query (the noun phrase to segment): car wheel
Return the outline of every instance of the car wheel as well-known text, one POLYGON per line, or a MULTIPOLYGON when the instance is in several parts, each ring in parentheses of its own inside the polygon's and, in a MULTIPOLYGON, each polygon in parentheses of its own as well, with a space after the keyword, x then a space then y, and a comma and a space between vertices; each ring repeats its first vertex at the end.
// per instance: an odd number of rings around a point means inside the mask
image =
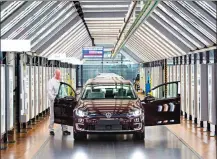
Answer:
POLYGON ((140 133, 141 132, 137 132, 133 134, 135 135, 133 136, 135 140, 144 140, 145 134, 144 136, 144 132, 140 133))
POLYGON ((73 132, 74 138, 74 140, 86 140, 87 135, 85 133, 77 132, 79 133, 73 132))

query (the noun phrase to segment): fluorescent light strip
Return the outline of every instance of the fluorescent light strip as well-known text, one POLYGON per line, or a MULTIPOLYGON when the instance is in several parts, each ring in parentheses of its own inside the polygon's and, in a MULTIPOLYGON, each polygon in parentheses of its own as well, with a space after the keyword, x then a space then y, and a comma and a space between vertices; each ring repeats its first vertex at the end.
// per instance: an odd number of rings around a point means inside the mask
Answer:
MULTIPOLYGON (((92 20, 90 21, 122 21, 123 23, 124 17, 122 18, 116 18, 112 17, 110 18, 85 18, 84 17, 85 21, 87 20, 88 21, 92 20)), ((122 23, 121 22, 121 24, 122 24, 122 23)))
MULTIPOLYGON (((169 11, 160 4, 157 6, 162 10, 169 16, 174 20, 180 25, 184 28, 199 40, 204 44, 206 45, 210 45, 209 44, 205 39, 204 41, 204 36, 202 37, 201 35, 203 34, 199 35, 198 31, 199 32, 197 29, 192 26, 190 25, 192 24, 190 24, 184 20, 182 21, 181 19, 183 18, 179 16, 180 17, 175 16, 169 11)), ((174 9, 173 11, 175 12, 174 9)))
POLYGON ((133 45, 127 42, 127 43, 124 45, 136 55, 134 56, 138 56, 142 61, 148 61, 146 62, 151 61, 148 57, 141 54, 139 53, 142 52, 137 50, 139 49, 131 46, 133 45))
POLYGON ((74 19, 77 15, 78 14, 73 14, 76 12, 71 12, 71 11, 66 15, 54 25, 47 31, 42 36, 41 35, 39 39, 34 42, 35 43, 31 45, 34 47, 35 47, 37 43, 38 44, 41 40, 40 46, 39 44, 36 48, 33 48, 36 50, 42 46, 45 42, 49 40, 52 36, 53 35, 57 33, 59 31, 66 25, 69 24, 67 23, 63 25, 62 24, 66 22, 67 19, 67 22, 69 22, 74 19), (46 38, 46 41, 43 39, 46 38), (49 33, 53 32, 52 33, 52 34, 49 33))
MULTIPOLYGON (((82 49, 83 46, 85 43, 88 42, 90 39, 88 38, 88 35, 87 38, 83 39, 81 43, 78 43, 78 45, 77 46, 70 49, 68 52, 67 55, 71 56, 74 55, 74 53, 76 53, 79 49, 82 49), (77 49, 76 47, 79 46, 77 49), (83 42, 83 43, 82 42, 83 42), (74 53, 73 53, 74 52, 74 53)), ((81 53, 81 52, 80 53, 81 53)))
POLYGON ((88 34, 85 28, 85 26, 82 31, 78 32, 80 33, 75 36, 72 36, 65 41, 65 43, 58 47, 56 50, 60 50, 62 52, 66 52, 65 49, 66 51, 69 47, 73 47, 76 46, 77 43, 81 43, 79 42, 82 41, 84 36, 87 36, 88 34))
POLYGON ((46 55, 53 51, 55 48, 60 47, 58 46, 65 42, 65 39, 67 39, 75 33, 79 28, 83 26, 83 23, 81 19, 80 21, 79 21, 68 30, 60 37, 55 41, 48 47, 42 52, 42 55, 46 55))
MULTIPOLYGON (((200 13, 200 11, 193 7, 192 4, 196 7, 198 7, 199 10, 200 8, 198 6, 193 3, 179 2, 181 5, 189 11, 201 21, 206 25, 212 29, 214 31, 216 31, 216 21, 214 21, 216 20, 210 21, 204 14, 209 14, 204 11, 206 13, 202 14, 204 13, 200 13)), ((215 14, 215 19, 216 19, 216 12, 215 14)), ((212 17, 211 19, 213 19, 212 17)))
POLYGON ((162 56, 158 56, 160 55, 156 54, 156 50, 152 48, 152 47, 145 43, 144 43, 140 40, 138 39, 140 38, 135 38, 135 35, 133 35, 133 36, 130 40, 132 41, 130 41, 133 45, 135 47, 141 50, 144 50, 139 54, 143 54, 143 55, 148 57, 150 60, 150 58, 153 59, 163 58, 163 54, 162 56), (143 53, 146 52, 146 54, 143 53))
MULTIPOLYGON (((44 36, 46 33, 46 35, 50 33, 54 28, 54 24, 53 26, 52 24, 69 10, 69 9, 73 6, 69 4, 64 10, 63 10, 54 18, 45 25, 35 34, 31 37, 31 39, 32 41, 44 31, 48 28, 51 27, 49 30, 50 32, 47 31, 40 39, 43 39, 41 38, 46 36, 44 36)), ((65 20, 61 19, 55 24, 57 27, 57 23, 58 25, 60 24, 65 20)), ((72 12, 68 12, 70 13, 66 16, 70 16, 71 13, 72 15, 72 12)), ((31 45, 33 45, 33 48, 35 44, 36 46, 36 43, 35 43, 31 45)), ((65 18, 66 19, 69 17, 65 18)))
POLYGON ((126 7, 126 10, 114 9, 112 10, 104 8, 102 9, 98 8, 100 9, 92 10, 83 10, 83 12, 87 14, 90 13, 100 13, 104 12, 109 13, 113 13, 116 12, 114 13, 121 12, 127 12, 128 11, 126 7))
MULTIPOLYGON (((130 43, 132 42, 128 43, 124 46, 126 47, 133 52, 134 56, 136 56, 140 59, 142 60, 140 61, 150 61, 149 57, 150 58, 151 57, 145 56, 142 54, 141 55, 141 50, 137 49, 139 48, 132 47, 134 46, 130 43)), ((143 53, 147 52, 147 50, 145 51, 143 51, 143 53)))
MULTIPOLYGON (((50 18, 54 15, 64 7, 67 3, 68 2, 59 2, 61 3, 50 12, 48 12, 50 13, 46 15, 39 21, 37 22, 39 23, 37 23, 22 36, 21 35, 20 39, 25 39, 29 38, 27 39, 31 38, 29 36, 34 32, 41 26, 46 22, 48 21, 46 20, 52 19, 50 18)), ((39 33, 35 33, 32 35, 34 35, 39 33)))
MULTIPOLYGON (((167 4, 171 7, 184 19, 190 24, 196 28, 198 30, 205 35, 206 38, 209 38, 206 40, 209 40, 216 41, 216 37, 215 37, 211 34, 215 32, 211 31, 212 33, 209 32, 205 29, 210 29, 206 27, 208 26, 202 23, 203 22, 199 21, 199 19, 197 24, 197 21, 193 19, 193 18, 197 19, 194 17, 192 18, 190 17, 186 14, 179 8, 174 5, 175 4, 168 2, 164 2, 167 4), (201 23, 200 26, 198 23, 199 23, 201 23)), ((194 13, 194 16, 196 12, 198 13, 200 12, 196 11, 195 12, 195 8, 194 11, 191 13, 194 13)), ((182 4, 184 3, 180 2, 182 6, 182 4)), ((187 6, 189 5, 185 5, 183 6, 187 6)), ((216 29, 215 25, 214 28, 216 29)), ((193 9, 192 7, 191 9, 193 9)))
POLYGON ((213 3, 214 6, 216 7, 216 6, 212 1, 208 2, 204 1, 194 1, 199 5, 205 10, 207 10, 208 13, 214 17, 212 18, 216 18, 216 8, 211 8, 213 7, 208 4, 209 3, 213 3))
POLYGON ((113 9, 118 8, 128 8, 129 5, 82 5, 82 9, 85 10, 87 7, 87 9, 90 8, 95 8, 99 9, 104 8, 115 8, 113 9))
POLYGON ((66 52, 67 55, 70 56, 79 57, 77 55, 79 52, 81 56, 82 52, 82 47, 84 47, 84 46, 87 42, 92 41, 87 37, 89 36, 85 36, 88 38, 85 38, 81 41, 83 42, 78 43, 78 45, 74 47, 69 48, 66 52))
POLYGON ((137 50, 139 54, 135 54, 138 56, 141 56, 141 59, 148 58, 145 60, 150 59, 148 60, 156 59, 155 55, 156 56, 153 52, 154 51, 150 51, 150 49, 148 47, 144 48, 142 48, 141 43, 140 41, 139 43, 137 39, 137 42, 134 38, 134 34, 129 40, 127 43, 128 47, 129 46, 135 50, 137 50))
POLYGON ((25 2, 23 1, 15 1, 11 2, 6 2, 11 4, 6 8, 1 11, 1 16, 0 21, 2 22, 3 21, 11 14, 25 2))
POLYGON ((164 50, 167 50, 168 54, 166 52, 167 57, 172 56, 176 56, 181 54, 179 53, 174 49, 173 48, 172 50, 173 46, 164 44, 167 43, 165 40, 164 43, 162 41, 164 40, 160 40, 160 36, 159 38, 158 36, 159 39, 158 39, 152 35, 155 34, 150 32, 151 31, 147 32, 149 31, 144 29, 145 28, 140 27, 138 31, 140 33, 138 34, 143 34, 143 37, 145 37, 149 40, 147 41, 152 41, 153 44, 156 44, 162 48, 164 48, 164 50))
MULTIPOLYGON (((205 45, 196 38, 189 32, 184 28, 174 21, 173 23, 173 19, 171 22, 167 17, 167 15, 165 16, 163 15, 159 12, 158 11, 156 8, 154 11, 156 15, 160 17, 161 19, 172 27, 183 36, 196 46, 196 47, 201 48, 205 47, 205 45)), ((165 14, 167 13, 161 12, 165 14)))
POLYGON ((14 38, 20 33, 27 27, 35 20, 47 10, 53 5, 57 2, 47 2, 47 4, 45 5, 40 9, 32 16, 27 20, 18 28, 10 35, 8 37, 9 39, 13 39, 14 38))
POLYGON ((7 32, 13 27, 21 20, 31 12, 41 3, 43 2, 41 1, 35 1, 33 2, 23 11, 19 14, 12 20, 6 25, 1 29, 1 36, 2 36, 7 32))
POLYGON ((96 20, 98 19, 94 20, 87 20, 85 17, 85 21, 89 26, 89 24, 96 25, 122 25, 123 21, 123 19, 122 19, 118 21, 114 21, 112 18, 109 22, 109 20, 96 20))
POLYGON ((156 50, 157 57, 158 56, 162 58, 170 57, 171 56, 171 52, 170 52, 161 45, 161 46, 157 43, 155 43, 148 37, 141 36, 141 31, 140 33, 139 31, 134 34, 138 37, 140 37, 137 39, 143 40, 145 44, 146 44, 152 48, 154 50, 156 50))
POLYGON ((174 55, 178 55, 182 54, 183 55, 187 53, 182 50, 176 45, 165 36, 157 30, 158 29, 153 28, 153 26, 148 23, 145 24, 148 26, 149 26, 149 28, 144 26, 144 24, 142 24, 143 28, 153 36, 160 41, 161 41, 162 44, 164 44, 174 52, 175 53, 172 55, 176 56, 174 55), (176 53, 179 52, 178 54, 176 53))

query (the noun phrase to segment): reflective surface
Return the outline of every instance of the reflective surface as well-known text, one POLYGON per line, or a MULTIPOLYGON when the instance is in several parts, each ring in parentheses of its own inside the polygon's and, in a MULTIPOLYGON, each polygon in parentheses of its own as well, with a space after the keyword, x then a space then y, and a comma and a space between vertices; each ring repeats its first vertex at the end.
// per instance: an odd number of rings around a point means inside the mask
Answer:
POLYGON ((73 135, 67 136, 63 136, 61 130, 57 131, 54 137, 50 137, 48 141, 43 145, 34 158, 47 159, 150 159, 148 158, 157 159, 197 159, 199 158, 174 135, 164 126, 159 126, 155 127, 146 127, 146 139, 143 141, 134 141, 131 135, 100 135, 102 136, 95 135, 89 135, 87 141, 74 141, 73 135))

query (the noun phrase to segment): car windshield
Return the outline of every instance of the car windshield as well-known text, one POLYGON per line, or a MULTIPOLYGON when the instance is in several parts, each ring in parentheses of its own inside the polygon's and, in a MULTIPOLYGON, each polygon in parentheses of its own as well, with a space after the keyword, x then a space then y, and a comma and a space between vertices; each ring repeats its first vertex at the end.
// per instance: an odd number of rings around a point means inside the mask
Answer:
POLYGON ((84 90, 82 95, 82 99, 135 99, 137 98, 136 94, 131 85, 132 84, 121 84, 103 85, 97 84, 99 85, 87 85, 84 90))

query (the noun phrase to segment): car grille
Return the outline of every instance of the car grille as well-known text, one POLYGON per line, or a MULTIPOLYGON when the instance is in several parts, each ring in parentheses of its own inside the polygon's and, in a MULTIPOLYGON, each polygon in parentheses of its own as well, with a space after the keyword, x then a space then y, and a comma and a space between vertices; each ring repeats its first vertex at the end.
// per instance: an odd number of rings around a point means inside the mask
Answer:
POLYGON ((112 130, 110 131, 115 130, 132 130, 132 127, 130 125, 126 124, 121 124, 119 120, 99 120, 96 124, 92 124, 87 126, 87 130, 105 130, 107 131, 112 130))
MULTIPOLYGON (((97 113, 90 113, 89 112, 88 117, 92 118, 95 117, 102 118, 106 118, 106 115, 97 113)), ((127 113, 112 113, 112 117, 111 115, 112 118, 117 118, 128 117, 127 113)))

